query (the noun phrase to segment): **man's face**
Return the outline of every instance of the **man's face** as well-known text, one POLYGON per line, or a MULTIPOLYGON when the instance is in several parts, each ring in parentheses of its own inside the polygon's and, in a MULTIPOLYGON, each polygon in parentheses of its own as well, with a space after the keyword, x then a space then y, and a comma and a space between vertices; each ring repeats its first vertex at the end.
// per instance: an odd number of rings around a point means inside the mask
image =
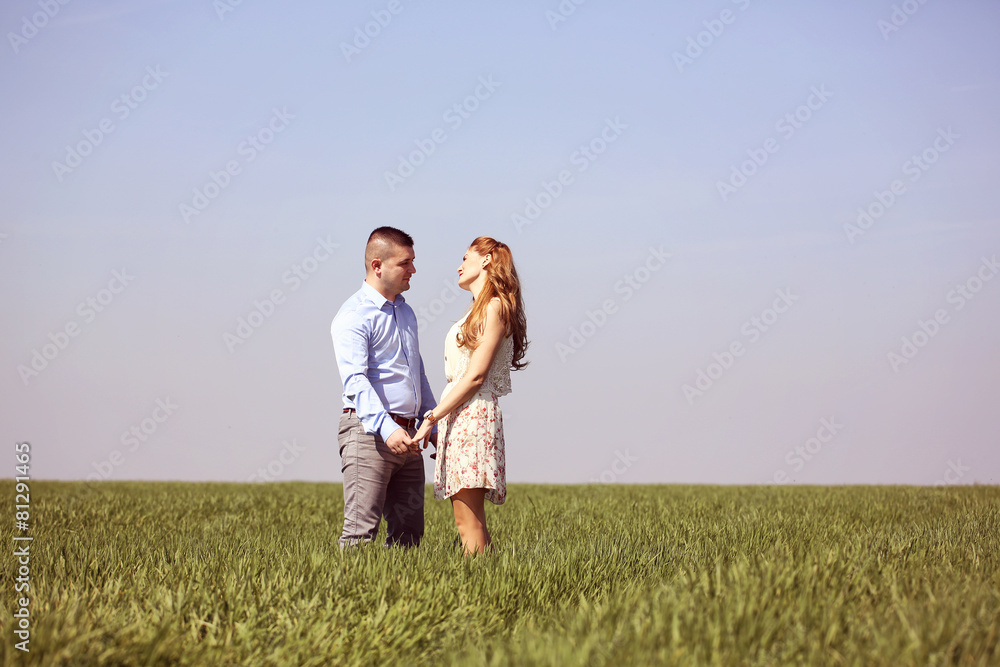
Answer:
POLYGON ((393 245, 388 258, 382 259, 381 266, 381 280, 387 289, 394 294, 398 294, 410 289, 410 278, 416 271, 414 264, 415 253, 412 247, 398 246, 393 245))

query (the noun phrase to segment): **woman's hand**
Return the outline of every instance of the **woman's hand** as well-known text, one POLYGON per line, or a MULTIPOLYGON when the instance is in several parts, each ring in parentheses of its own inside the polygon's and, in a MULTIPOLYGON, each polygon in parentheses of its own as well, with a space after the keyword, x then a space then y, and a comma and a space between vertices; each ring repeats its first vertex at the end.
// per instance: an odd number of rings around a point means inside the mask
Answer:
POLYGON ((425 414, 420 426, 416 433, 412 438, 419 448, 422 440, 422 449, 426 449, 431 439, 431 430, 437 420, 434 415, 434 410, 429 410, 425 414))

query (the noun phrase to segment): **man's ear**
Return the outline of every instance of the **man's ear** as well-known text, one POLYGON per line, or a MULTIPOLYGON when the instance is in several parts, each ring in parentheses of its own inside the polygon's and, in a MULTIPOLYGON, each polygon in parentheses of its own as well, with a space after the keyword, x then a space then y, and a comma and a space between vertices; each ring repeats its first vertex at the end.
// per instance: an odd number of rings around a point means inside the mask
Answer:
POLYGON ((370 264, 373 272, 380 277, 380 273, 382 262, 380 258, 373 258, 370 264))

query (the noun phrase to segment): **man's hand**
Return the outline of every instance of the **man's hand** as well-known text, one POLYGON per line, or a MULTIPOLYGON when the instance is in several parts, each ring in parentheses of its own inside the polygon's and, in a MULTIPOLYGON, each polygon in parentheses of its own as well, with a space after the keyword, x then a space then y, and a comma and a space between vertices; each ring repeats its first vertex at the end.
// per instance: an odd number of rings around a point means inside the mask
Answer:
POLYGON ((388 447, 393 453, 401 455, 408 453, 415 444, 415 441, 409 437, 405 429, 399 428, 391 434, 386 443, 388 447))

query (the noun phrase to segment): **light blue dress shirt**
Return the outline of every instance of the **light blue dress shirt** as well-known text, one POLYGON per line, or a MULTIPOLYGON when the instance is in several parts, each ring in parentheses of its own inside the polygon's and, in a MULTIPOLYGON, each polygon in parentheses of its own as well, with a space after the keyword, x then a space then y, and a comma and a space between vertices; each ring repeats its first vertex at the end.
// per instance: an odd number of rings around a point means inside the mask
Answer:
POLYGON ((416 316, 401 294, 392 302, 365 281, 361 288, 344 303, 332 322, 331 333, 339 370, 344 386, 343 400, 345 408, 354 408, 367 434, 380 434, 385 441, 400 426, 388 415, 392 413, 408 418, 421 416, 436 405, 419 352, 416 316))

